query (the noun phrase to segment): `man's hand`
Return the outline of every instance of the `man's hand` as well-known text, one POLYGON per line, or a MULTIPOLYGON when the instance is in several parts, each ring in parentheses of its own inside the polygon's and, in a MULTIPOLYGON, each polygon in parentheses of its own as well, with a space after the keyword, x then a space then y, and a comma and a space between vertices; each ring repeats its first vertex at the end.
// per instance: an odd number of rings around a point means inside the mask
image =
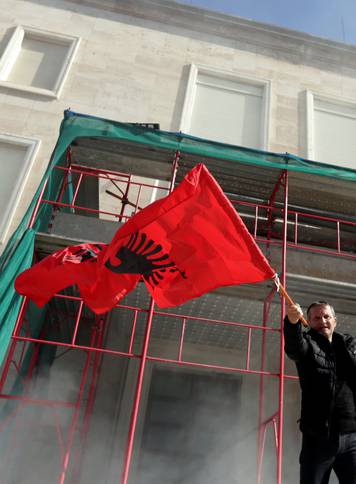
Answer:
POLYGON ((287 315, 289 320, 292 324, 296 324, 303 316, 303 312, 299 304, 294 304, 289 306, 288 305, 287 315))

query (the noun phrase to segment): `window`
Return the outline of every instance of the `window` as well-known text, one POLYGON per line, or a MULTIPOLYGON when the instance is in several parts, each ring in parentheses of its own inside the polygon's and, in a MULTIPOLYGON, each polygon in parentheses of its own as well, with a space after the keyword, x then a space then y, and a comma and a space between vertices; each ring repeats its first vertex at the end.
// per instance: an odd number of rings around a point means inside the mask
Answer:
POLYGON ((200 66, 192 65, 190 72, 182 116, 180 130, 193 135, 217 141, 254 148, 267 149, 268 130, 268 122, 269 82, 236 77, 229 73, 225 73, 200 66))
POLYGON ((307 158, 336 165, 351 168, 356 168, 356 139, 354 135, 356 131, 356 103, 349 102, 341 100, 328 98, 307 91, 306 95, 307 117, 307 158))
POLYGON ((0 85, 23 91, 27 91, 55 98, 58 98, 70 66, 79 43, 79 38, 65 35, 48 32, 28 27, 18 26, 15 30, 0 60, 0 85))
POLYGON ((18 137, 10 135, 0 135, 0 167, 1 171, 0 184, 0 243, 4 242, 11 220, 11 218, 15 210, 29 172, 33 161, 39 147, 39 140, 18 137))

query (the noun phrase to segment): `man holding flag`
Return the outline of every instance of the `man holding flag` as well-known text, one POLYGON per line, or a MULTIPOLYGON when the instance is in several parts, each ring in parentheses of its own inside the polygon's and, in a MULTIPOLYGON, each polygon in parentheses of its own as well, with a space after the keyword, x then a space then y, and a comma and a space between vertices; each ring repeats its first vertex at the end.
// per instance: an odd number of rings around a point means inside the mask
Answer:
POLYGON ((307 308, 307 317, 310 328, 307 332, 302 331, 301 320, 303 313, 299 305, 291 304, 288 309, 284 327, 286 354, 296 362, 302 393, 300 428, 303 435, 302 447, 300 457, 300 484, 327 484, 333 468, 341 484, 356 484, 356 338, 334 331, 337 323, 334 309, 327 301, 316 301, 307 308))

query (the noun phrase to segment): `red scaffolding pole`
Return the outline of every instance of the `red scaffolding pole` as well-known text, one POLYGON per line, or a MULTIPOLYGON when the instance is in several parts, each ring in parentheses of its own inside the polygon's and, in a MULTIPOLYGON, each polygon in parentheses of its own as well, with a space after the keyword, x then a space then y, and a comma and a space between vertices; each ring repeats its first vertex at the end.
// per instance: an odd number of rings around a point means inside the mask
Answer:
MULTIPOLYGON (((257 484, 262 483, 262 472, 266 434, 268 427, 272 424, 274 429, 276 449, 276 464, 277 470, 276 475, 278 484, 278 469, 280 465, 279 461, 278 444, 279 440, 276 425, 276 419, 280 413, 280 408, 270 417, 266 419, 264 410, 265 400, 265 377, 264 372, 266 360, 266 331, 262 331, 261 354, 261 370, 259 392, 258 434, 257 439, 257 455, 256 478, 257 484)), ((281 187, 285 187, 286 183, 286 172, 282 171, 278 178, 268 202, 265 207, 267 211, 267 235, 266 246, 267 250, 273 243, 271 239, 273 235, 273 224, 278 215, 278 210, 275 206, 276 197, 278 192, 281 187)), ((268 321, 271 303, 276 291, 276 286, 270 292, 264 302, 262 328, 268 327, 268 321)), ((255 238, 257 238, 257 221, 254 230, 255 238)), ((282 261, 282 269, 284 259, 285 261, 286 251, 282 261)), ((287 213, 286 207, 284 204, 284 213, 287 213)), ((279 379, 283 378, 280 372, 279 379)), ((284 202, 286 202, 285 194, 284 192, 284 202)), ((258 211, 256 211, 256 218, 258 215, 258 211)))
MULTIPOLYGON (((283 447, 283 438, 284 394, 284 366, 285 362, 284 345, 284 337, 283 328, 285 313, 285 301, 283 297, 281 301, 280 336, 280 361, 279 391, 278 425, 276 442, 277 444, 277 484, 282 484, 282 469, 283 447)), ((287 248, 287 235, 288 213, 288 171, 284 170, 284 198, 283 221, 283 239, 281 268, 282 266, 281 281, 283 286, 286 287, 286 270, 287 248)))
MULTIPOLYGON (((265 402, 265 376, 262 372, 260 376, 259 395, 259 403, 258 426, 257 456, 256 479, 258 484, 262 483, 262 468, 264 453, 266 429, 270 421, 270 419, 265 420, 264 406, 265 402)), ((275 286, 270 292, 264 302, 262 327, 267 329, 270 307, 270 306, 276 291, 275 286)), ((261 354, 261 372, 265 370, 266 352, 266 331, 262 331, 261 354)))

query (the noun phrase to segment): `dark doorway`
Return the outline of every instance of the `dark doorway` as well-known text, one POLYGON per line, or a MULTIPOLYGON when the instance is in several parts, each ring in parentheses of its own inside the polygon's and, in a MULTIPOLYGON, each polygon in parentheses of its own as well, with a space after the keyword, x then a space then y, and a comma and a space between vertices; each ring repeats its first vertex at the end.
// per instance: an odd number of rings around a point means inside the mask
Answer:
POLYGON ((236 461, 233 450, 238 434, 239 399, 242 380, 241 376, 218 373, 208 373, 168 368, 154 368, 149 393, 138 466, 135 484, 179 483, 183 484, 215 484, 220 481, 226 484, 236 482, 228 477, 231 473, 231 465, 235 465, 236 461))

